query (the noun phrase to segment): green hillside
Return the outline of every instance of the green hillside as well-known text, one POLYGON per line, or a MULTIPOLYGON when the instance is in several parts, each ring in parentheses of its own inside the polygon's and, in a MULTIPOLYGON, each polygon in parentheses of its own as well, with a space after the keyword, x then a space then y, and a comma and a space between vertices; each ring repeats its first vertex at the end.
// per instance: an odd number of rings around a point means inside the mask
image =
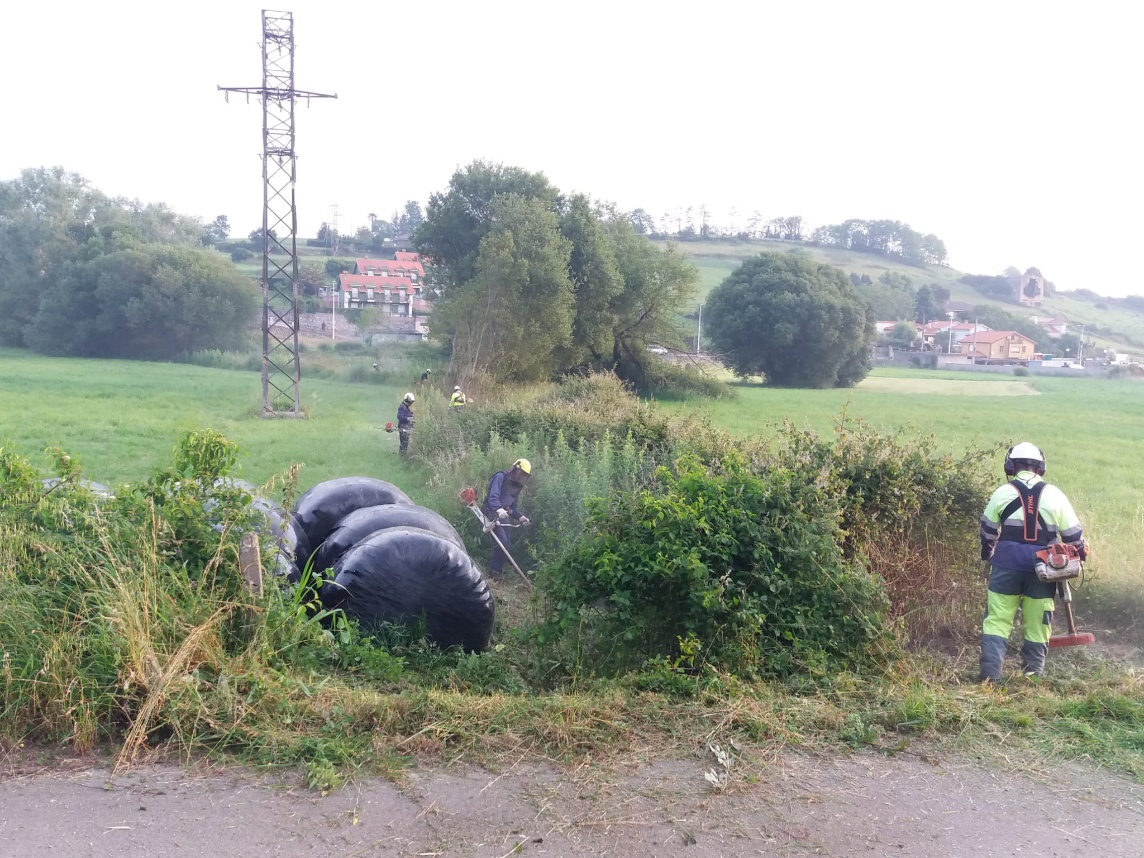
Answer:
POLYGON ((1086 324, 1085 340, 1101 346, 1114 346, 1129 351, 1144 352, 1144 315, 1121 300, 1102 298, 1088 298, 1072 293, 1061 293, 1045 299, 1041 307, 1034 310, 986 296, 958 280, 966 273, 949 267, 908 265, 880 255, 778 240, 751 240, 747 241, 695 241, 678 244, 700 270, 701 282, 697 303, 702 303, 708 293, 747 258, 762 252, 797 252, 842 269, 848 273, 864 274, 876 281, 886 271, 911 277, 916 286, 935 284, 948 288, 952 300, 977 305, 994 305, 1017 315, 1062 318, 1076 325, 1086 324))

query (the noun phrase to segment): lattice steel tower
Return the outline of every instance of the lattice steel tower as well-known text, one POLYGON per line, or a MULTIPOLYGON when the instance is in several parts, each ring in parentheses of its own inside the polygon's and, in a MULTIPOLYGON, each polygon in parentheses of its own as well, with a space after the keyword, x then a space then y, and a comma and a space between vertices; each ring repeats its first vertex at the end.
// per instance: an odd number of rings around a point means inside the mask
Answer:
POLYGON ((264 200, 262 225, 263 355, 262 370, 263 416, 303 416, 300 399, 299 326, 298 303, 297 217, 294 192, 296 179, 295 108, 298 99, 336 98, 336 95, 294 89, 294 45, 292 12, 262 10, 263 35, 262 46, 263 80, 261 87, 217 87, 223 91, 259 96, 263 105, 263 172, 264 200))

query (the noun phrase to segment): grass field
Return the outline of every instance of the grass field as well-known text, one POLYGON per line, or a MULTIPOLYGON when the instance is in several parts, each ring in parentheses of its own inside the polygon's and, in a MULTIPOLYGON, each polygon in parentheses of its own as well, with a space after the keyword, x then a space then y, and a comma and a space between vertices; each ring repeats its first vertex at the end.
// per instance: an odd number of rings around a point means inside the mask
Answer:
MULTIPOLYGON (((202 368, 189 365, 47 358, 4 349, 0 353, 0 442, 9 441, 42 465, 44 448, 59 446, 79 457, 89 478, 111 484, 142 479, 166 460, 177 439, 190 427, 211 427, 239 444, 243 452, 238 475, 258 484, 300 462, 302 490, 327 478, 356 474, 372 475, 398 483, 416 499, 419 474, 396 456, 396 436, 380 430, 394 415, 402 390, 392 386, 303 379, 303 400, 311 415, 307 420, 264 420, 258 417, 261 389, 256 373, 202 368)), ((1042 378, 1017 381, 952 372, 880 369, 854 390, 786 390, 740 385, 736 399, 664 404, 665 408, 699 410, 716 425, 738 435, 773 435, 785 419, 800 427, 829 433, 842 413, 867 420, 878 428, 935 434, 941 447, 956 454, 971 448, 1000 448, 1027 437, 1043 447, 1049 460, 1049 477, 1070 495, 1098 551, 1092 570, 1144 585, 1144 472, 1139 427, 1144 424, 1144 384, 1136 381, 1042 378)))
MULTIPOLYGON (((204 753, 306 767, 306 782, 326 789, 340 781, 335 765, 366 772, 405 757, 485 759, 508 766, 529 755, 573 761, 701 747, 712 740, 760 748, 882 747, 901 750, 914 734, 1000 757, 1034 748, 1048 767, 1063 759, 1084 758, 1141 777, 1139 680, 1130 673, 1111 673, 1083 651, 1054 655, 1053 676, 1042 686, 995 690, 964 687, 972 666, 942 666, 927 658, 882 677, 830 676, 818 692, 791 694, 778 685, 743 686, 720 675, 692 698, 612 684, 547 692, 510 685, 520 641, 503 633, 504 646, 479 656, 416 656, 399 679, 377 679, 392 661, 382 650, 357 651, 377 671, 289 668, 259 652, 274 669, 212 642, 188 662, 186 642, 223 640, 216 621, 173 616, 169 641, 148 627, 131 639, 130 653, 149 653, 159 670, 120 666, 116 687, 147 681, 130 714, 143 742, 150 715, 140 701, 169 701, 176 754, 204 753)), ((210 426, 241 445, 239 475, 257 483, 302 462, 301 489, 333 476, 364 474, 392 480, 420 501, 423 475, 397 459, 395 438, 378 429, 394 412, 400 388, 309 379, 302 388, 310 419, 269 421, 257 417, 260 393, 257 373, 185 365, 47 358, 0 349, 0 447, 10 442, 44 466, 43 448, 59 445, 80 457, 90 478, 109 483, 138 480, 170 460, 171 449, 186 429, 210 426)), ((843 409, 884 429, 935 432, 944 448, 996 447, 1027 436, 1047 449, 1050 477, 1068 491, 1089 529, 1098 554, 1094 567, 1122 586, 1141 588, 1144 541, 1144 468, 1138 453, 1144 386, 1134 382, 1061 379, 1005 380, 932 371, 881 370, 856 390, 790 391, 741 386, 735 399, 664 406, 696 409, 736 435, 772 434, 783 419, 828 433, 843 409)), ((113 564, 114 584, 97 591, 112 599, 98 617, 136 616, 127 609, 151 604, 143 579, 160 594, 176 578, 157 562, 113 564)), ((500 623, 511 624, 526 611, 521 590, 497 587, 500 623)), ((33 626, 24 653, 65 632, 94 652, 85 625, 45 633, 33 626)), ((28 720, 9 721, 7 738, 38 735, 43 709, 29 710, 28 720)), ((75 684, 77 658, 57 669, 61 701, 75 684)), ((105 635, 130 624, 107 622, 105 635)), ((192 602, 202 591, 191 587, 183 599, 192 602)), ((37 673, 29 688, 48 683, 37 673)), ((423 400, 441 394, 420 389, 423 400)))
MULTIPOLYGON (((935 434, 940 446, 955 454, 971 448, 997 448, 1028 438, 1043 448, 1049 463, 1047 478, 1061 486, 1072 500, 1096 550, 1091 569, 1121 583, 1144 590, 1144 461, 1140 426, 1144 425, 1144 384, 1135 381, 1052 378, 1006 381, 954 372, 879 369, 855 389, 832 390, 787 390, 741 385, 736 400, 668 404, 665 408, 698 410, 715 424, 739 435, 773 436, 784 420, 821 432, 830 432, 841 413, 864 419, 878 428, 935 434)), ((997 456, 998 481, 1002 480, 1000 451, 997 456)))
POLYGON ((256 373, 174 364, 47 358, 13 350, 0 350, 0 443, 11 442, 38 464, 46 466, 45 448, 59 446, 79 457, 89 478, 111 484, 140 480, 169 459, 172 447, 185 430, 196 427, 214 428, 242 447, 238 476, 259 484, 299 462, 305 465, 299 478, 302 489, 328 478, 356 474, 380 477, 406 486, 418 482, 396 455, 396 435, 381 431, 386 421, 394 420, 402 389, 382 385, 341 383, 322 379, 303 380, 302 397, 311 418, 303 420, 265 420, 258 417, 261 400, 260 378, 256 373))

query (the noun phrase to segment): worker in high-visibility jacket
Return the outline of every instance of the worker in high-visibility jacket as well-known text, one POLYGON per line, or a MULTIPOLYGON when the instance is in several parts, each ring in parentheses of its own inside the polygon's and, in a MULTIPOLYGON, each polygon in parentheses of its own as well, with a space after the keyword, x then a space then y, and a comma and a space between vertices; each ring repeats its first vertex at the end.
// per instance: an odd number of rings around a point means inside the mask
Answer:
POLYGON ((452 393, 449 404, 449 409, 458 410, 463 408, 466 404, 466 399, 459 386, 455 386, 452 393))
POLYGON ((1082 526, 1069 500, 1061 490, 1043 480, 1046 462, 1043 452, 1032 443, 1023 442, 1010 448, 1006 455, 1004 469, 1010 480, 992 494, 981 520, 981 558, 990 563, 986 612, 983 624, 981 644, 980 677, 981 682, 998 682, 1001 678, 1005 652, 1019 604, 1023 615, 1024 639, 1021 654, 1022 671, 1026 676, 1040 677, 1044 670, 1054 607, 1055 582, 1041 582, 1036 573, 1036 552, 1057 541, 1077 545, 1082 561, 1088 556, 1082 526))

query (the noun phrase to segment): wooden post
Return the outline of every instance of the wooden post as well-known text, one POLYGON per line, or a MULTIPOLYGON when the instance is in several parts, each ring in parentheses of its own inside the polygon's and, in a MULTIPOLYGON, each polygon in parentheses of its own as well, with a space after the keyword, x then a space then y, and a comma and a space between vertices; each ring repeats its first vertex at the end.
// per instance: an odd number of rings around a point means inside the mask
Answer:
POLYGON ((261 561, 259 540, 257 533, 249 532, 243 535, 240 542, 240 550, 239 554, 240 570, 249 590, 256 596, 261 596, 263 592, 263 587, 261 561))

